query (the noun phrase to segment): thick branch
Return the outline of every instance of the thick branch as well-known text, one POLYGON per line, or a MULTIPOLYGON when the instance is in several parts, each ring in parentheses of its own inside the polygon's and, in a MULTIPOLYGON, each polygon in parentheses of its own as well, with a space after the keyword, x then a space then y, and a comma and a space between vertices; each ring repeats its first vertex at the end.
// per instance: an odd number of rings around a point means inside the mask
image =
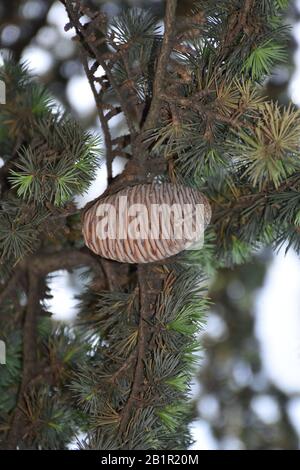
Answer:
POLYGON ((23 363, 23 367, 22 380, 19 392, 17 405, 12 419, 7 441, 7 449, 16 449, 19 441, 23 436, 25 431, 25 418, 23 410, 25 405, 25 395, 28 389, 28 385, 34 374, 37 357, 37 333, 36 329, 37 315, 39 308, 39 292, 40 278, 37 272, 31 268, 28 273, 29 281, 28 300, 26 314, 23 331, 23 353, 22 357, 23 363))
POLYGON ((24 273, 24 266, 20 266, 19 263, 16 270, 10 279, 4 289, 0 294, 0 304, 1 306, 8 297, 13 293, 15 293, 15 290, 21 278, 24 273))
POLYGON ((140 265, 138 269, 139 292, 140 298, 140 316, 138 333, 137 357, 134 372, 134 376, 131 391, 127 402, 122 412, 121 417, 119 431, 122 436, 125 432, 132 412, 140 398, 140 396, 143 390, 144 376, 144 364, 147 352, 147 345, 149 338, 149 322, 151 318, 151 313, 150 306, 147 301, 148 297, 147 292, 147 267, 140 265))
POLYGON ((57 252, 51 253, 40 253, 36 255, 31 262, 32 262, 37 272, 41 275, 46 275, 57 270, 62 269, 71 269, 80 266, 89 266, 93 268, 96 272, 103 272, 100 265, 99 266, 98 258, 91 253, 88 249, 84 248, 80 250, 65 250, 57 252))
POLYGON ((153 95, 150 109, 143 128, 144 131, 154 128, 157 123, 159 117, 161 100, 160 96, 164 89, 164 85, 168 62, 172 47, 172 42, 175 23, 175 17, 177 2, 177 0, 166 0, 165 29, 161 52, 158 60, 153 89, 153 95))
POLYGON ((138 333, 138 341, 136 349, 137 356, 134 366, 134 370, 131 390, 129 397, 120 417, 119 433, 123 440, 126 433, 126 429, 135 410, 141 406, 143 402, 143 397, 146 385, 145 366, 146 357, 151 353, 151 341, 153 334, 153 320, 155 313, 156 301, 161 291, 165 275, 159 275, 154 266, 144 265, 138 265, 138 282, 139 288, 140 310, 138 333))
POLYGON ((223 60, 230 55, 236 46, 236 42, 241 32, 251 35, 253 31, 248 25, 248 19, 253 11, 255 6, 256 0, 244 0, 244 4, 237 13, 235 8, 229 16, 227 32, 224 38, 222 47, 219 55, 223 55, 223 60))
POLYGON ((18 264, 15 271, 0 295, 0 305, 8 298, 15 293, 15 289, 25 271, 27 264, 33 266, 38 276, 43 276, 60 269, 71 269, 80 266, 89 266, 94 270, 96 274, 103 275, 105 272, 101 265, 102 259, 99 257, 93 255, 86 247, 80 250, 67 250, 51 253, 39 253, 31 257, 30 262, 26 260, 18 264))

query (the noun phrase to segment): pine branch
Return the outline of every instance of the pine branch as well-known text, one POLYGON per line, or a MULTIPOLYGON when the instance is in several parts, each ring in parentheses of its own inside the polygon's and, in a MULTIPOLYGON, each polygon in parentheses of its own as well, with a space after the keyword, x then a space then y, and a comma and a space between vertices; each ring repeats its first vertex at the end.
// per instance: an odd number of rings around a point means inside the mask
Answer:
POLYGON ((15 294, 15 290, 24 274, 26 268, 24 263, 20 262, 6 285, 0 294, 0 306, 13 294, 15 294))
POLYGON ((78 12, 80 5, 80 0, 75 1, 75 7, 73 6, 74 2, 71 0, 60 0, 65 7, 69 16, 70 21, 71 25, 75 28, 78 37, 88 53, 90 57, 97 59, 98 64, 102 66, 116 94, 124 113, 126 121, 133 140, 136 134, 136 130, 130 115, 130 112, 128 108, 128 105, 122 94, 120 87, 118 86, 109 66, 103 58, 101 53, 97 47, 88 39, 87 34, 85 28, 81 24, 79 18, 78 12))
POLYGON ((248 23, 248 17, 251 15, 257 0, 244 0, 243 5, 240 9, 238 14, 236 10, 232 11, 232 12, 228 19, 228 24, 227 33, 224 38, 222 47, 221 48, 220 55, 226 54, 224 55, 224 59, 234 50, 235 44, 239 34, 244 31, 247 34, 249 34, 248 23))
POLYGON ((18 401, 12 418, 7 440, 7 449, 10 450, 16 449, 19 439, 23 439, 25 432, 26 422, 23 410, 26 405, 25 398, 28 389, 28 385, 33 377, 36 366, 37 356, 37 333, 36 329, 37 325, 37 316, 40 306, 40 294, 39 290, 40 286, 40 278, 38 273, 31 266, 28 270, 29 283, 27 307, 23 330, 23 357, 22 355, 23 367, 22 380, 18 396, 18 401))
POLYGON ((143 392, 144 374, 145 361, 148 350, 147 348, 150 334, 152 312, 151 307, 148 289, 149 289, 149 268, 139 265, 138 270, 139 298, 140 304, 140 313, 138 333, 137 358, 134 370, 134 376, 130 394, 126 404, 121 414, 119 431, 122 436, 124 440, 124 435, 133 411, 139 404, 141 396, 143 392))
POLYGON ((27 266, 28 280, 28 297, 25 317, 23 329, 23 353, 22 358, 23 364, 22 379, 18 395, 18 399, 16 407, 12 417, 10 426, 5 445, 7 449, 16 449, 20 440, 25 438, 27 431, 26 417, 25 414, 27 396, 28 392, 44 378, 53 373, 53 365, 46 368, 41 366, 42 372, 36 375, 36 370, 40 368, 37 363, 37 320, 40 309, 41 287, 46 276, 51 272, 61 269, 69 269, 83 265, 92 267, 96 273, 102 277, 104 272, 98 259, 91 254, 86 248, 82 250, 65 250, 60 252, 50 253, 38 253, 28 261, 23 261, 23 270, 21 265, 15 273, 5 290, 5 297, 9 295, 20 276, 24 274, 25 266, 27 266))
POLYGON ((48 253, 38 253, 25 260, 18 263, 12 276, 0 294, 0 305, 11 296, 15 294, 15 289, 26 271, 28 265, 33 267, 36 273, 40 276, 45 276, 50 273, 62 269, 70 269, 82 266, 88 266, 92 268, 97 275, 104 276, 106 271, 101 264, 102 263, 107 266, 107 260, 101 260, 86 248, 78 250, 64 250, 60 252, 48 253))
MULTIPOLYGON (((163 91, 160 95, 160 100, 175 105, 179 106, 184 109, 188 112, 192 109, 198 112, 212 122, 218 121, 234 128, 239 128, 243 125, 249 129, 255 129, 255 126, 250 123, 251 122, 245 120, 241 120, 241 118, 243 111, 239 106, 232 115, 228 116, 221 114, 217 109, 213 110, 209 109, 206 105, 201 102, 201 100, 207 93, 208 95, 208 90, 202 90, 194 94, 191 97, 187 98, 169 94, 163 91)), ((179 126, 180 124, 178 119, 179 126)))
POLYGON ((167 67, 172 47, 175 23, 175 16, 177 4, 177 0, 166 0, 165 25, 165 31, 161 50, 156 69, 155 77, 154 81, 152 99, 149 111, 143 127, 143 132, 154 128, 159 120, 161 100, 160 96, 164 89, 165 78, 167 73, 167 67))
POLYGON ((271 183, 262 191, 253 192, 250 188, 248 194, 242 194, 237 197, 239 198, 231 198, 225 202, 220 200, 213 205, 213 224, 223 221, 226 217, 230 216, 234 213, 240 215, 244 212, 242 211, 258 205, 263 206, 267 206, 274 197, 275 196, 291 189, 299 190, 300 186, 300 175, 297 173, 283 182, 280 186, 276 188, 271 183))
POLYGON ((99 258, 93 255, 86 247, 82 249, 68 249, 57 252, 49 253, 37 253, 31 260, 32 264, 40 275, 46 275, 59 269, 70 269, 81 266, 89 266, 94 269, 96 273, 103 274, 103 271, 99 262, 99 258))
POLYGON ((107 180, 109 186, 112 181, 112 165, 114 156, 113 151, 112 139, 110 130, 108 122, 109 117, 105 115, 103 108, 103 104, 101 98, 102 87, 99 93, 97 92, 92 71, 89 67, 88 62, 83 50, 81 54, 83 66, 90 84, 91 89, 93 93, 97 108, 99 118, 103 132, 106 151, 107 180))

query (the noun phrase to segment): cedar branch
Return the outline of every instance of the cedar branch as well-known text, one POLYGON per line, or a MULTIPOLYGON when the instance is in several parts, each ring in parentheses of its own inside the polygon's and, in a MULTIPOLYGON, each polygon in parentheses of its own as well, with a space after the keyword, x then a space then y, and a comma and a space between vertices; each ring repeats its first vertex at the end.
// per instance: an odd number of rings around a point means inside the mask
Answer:
POLYGON ((97 106, 97 110, 99 118, 103 132, 106 150, 107 179, 109 185, 112 180, 112 165, 114 154, 113 156, 113 151, 112 140, 110 130, 108 123, 108 120, 104 113, 100 96, 100 93, 98 93, 95 86, 94 79, 91 69, 89 68, 87 58, 82 51, 81 57, 82 55, 82 60, 83 66, 85 71, 97 106))
POLYGON ((143 131, 146 131, 155 127, 156 124, 159 117, 161 100, 160 96, 163 91, 165 78, 167 71, 167 65, 172 48, 172 44, 175 22, 175 17, 177 2, 177 0, 166 0, 165 27, 165 31, 162 44, 161 52, 158 61, 155 76, 153 87, 153 96, 150 108, 145 122, 143 127, 143 131))
POLYGON ((4 289, 0 294, 0 304, 1 306, 8 297, 13 293, 14 293, 15 289, 24 273, 24 266, 20 266, 19 263, 16 270, 10 279, 4 289))
POLYGON ((145 374, 144 368, 146 356, 148 352, 148 346, 151 329, 150 321, 153 314, 150 301, 148 279, 150 267, 139 265, 138 270, 139 295, 140 299, 140 314, 138 332, 137 357, 135 365, 132 385, 130 394, 126 404, 121 413, 119 431, 120 435, 124 435, 125 432, 131 417, 132 412, 140 401, 144 386, 145 374))
POLYGON ((81 43, 88 53, 90 57, 95 58, 98 63, 104 70, 116 94, 124 113, 126 120, 132 139, 133 139, 136 134, 136 130, 131 118, 130 113, 127 102, 124 98, 119 86, 118 86, 109 66, 103 58, 97 47, 93 43, 88 40, 86 30, 80 22, 78 15, 75 10, 73 6, 73 2, 69 0, 60 0, 65 7, 72 25, 75 29, 78 37, 80 39, 81 43))
POLYGON ((9 450, 16 449, 19 441, 23 436, 25 432, 25 418, 22 409, 24 408, 25 400, 25 396, 28 389, 28 385, 32 378, 35 370, 37 355, 37 333, 36 329, 37 315, 39 308, 39 296, 40 278, 37 272, 31 267, 28 271, 29 282, 28 299, 23 331, 23 369, 22 380, 19 391, 17 404, 12 418, 7 440, 7 449, 9 450))

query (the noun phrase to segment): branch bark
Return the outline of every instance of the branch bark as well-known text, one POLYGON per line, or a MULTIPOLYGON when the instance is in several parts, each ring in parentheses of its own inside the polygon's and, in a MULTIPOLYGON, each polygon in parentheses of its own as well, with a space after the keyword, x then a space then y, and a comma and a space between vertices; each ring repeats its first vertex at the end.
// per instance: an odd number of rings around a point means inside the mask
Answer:
POLYGON ((140 313, 138 333, 137 355, 131 391, 127 402, 121 414, 119 432, 122 436, 126 432, 126 428, 129 422, 132 412, 139 401, 144 387, 144 366, 146 357, 148 350, 148 345, 150 333, 149 328, 153 312, 150 306, 148 287, 148 277, 149 267, 141 265, 138 265, 138 272, 139 293, 140 301, 140 313))
POLYGON ((51 272, 61 269, 71 269, 80 266, 89 266, 94 269, 97 274, 103 273, 103 271, 99 262, 99 257, 93 255, 87 248, 84 248, 79 250, 66 250, 50 253, 39 253, 35 255, 31 262, 34 266, 37 271, 40 275, 45 275, 51 272))
POLYGON ((0 307, 4 302, 14 291, 17 286, 21 278, 24 273, 24 266, 22 266, 18 265, 16 271, 15 271, 10 279, 4 289, 0 294, 0 307))
POLYGON ((88 62, 84 54, 81 54, 82 58, 82 62, 96 103, 97 111, 102 129, 104 137, 106 152, 107 179, 109 185, 112 181, 112 175, 113 151, 112 139, 107 117, 105 115, 103 109, 103 104, 101 101, 101 95, 97 91, 95 86, 93 74, 91 70, 88 65, 88 62))
POLYGON ((23 362, 23 369, 22 380, 18 396, 18 401, 12 419, 9 431, 6 445, 8 450, 16 449, 20 439, 22 439, 26 431, 25 428, 26 421, 23 411, 25 404, 25 396, 28 390, 28 386, 35 372, 37 356, 37 332, 36 330, 37 316, 40 298, 39 293, 40 280, 39 273, 31 267, 28 272, 29 281, 28 296, 28 300, 25 320, 23 330, 23 354, 22 358, 23 362))
POLYGON ((221 56, 223 52, 223 60, 230 55, 232 51, 236 44, 235 43, 239 35, 242 31, 249 35, 251 34, 251 27, 249 30, 248 23, 248 17, 255 6, 256 0, 244 0, 243 5, 237 13, 235 8, 229 16, 228 21, 228 27, 227 32, 224 38, 222 48, 220 52, 221 56))
POLYGON ((14 293, 14 291, 23 275, 26 273, 26 269, 29 265, 33 267, 38 276, 44 276, 51 272, 61 269, 70 269, 81 266, 88 266, 92 268, 96 274, 101 275, 106 274, 101 264, 102 260, 101 258, 93 255, 86 247, 80 250, 67 250, 50 253, 38 253, 32 256, 30 260, 24 260, 16 266, 16 269, 11 278, 0 294, 0 305, 14 293))
POLYGON ((153 128, 159 118, 161 100, 160 96, 164 89, 164 83, 167 71, 168 62, 172 47, 172 42, 175 23, 175 16, 177 4, 177 0, 166 0, 165 29, 161 52, 158 60, 153 89, 153 95, 151 105, 145 122, 143 128, 143 132, 153 128))
POLYGON ((152 337, 153 339, 153 326, 157 299, 162 289, 165 274, 160 276, 153 265, 138 265, 138 281, 140 310, 138 332, 138 340, 136 350, 136 360, 133 369, 133 374, 131 390, 127 402, 120 415, 119 434, 123 439, 126 434, 129 423, 134 411, 142 405, 144 392, 147 385, 147 381, 145 373, 145 363, 147 358, 151 353, 153 346, 152 337))

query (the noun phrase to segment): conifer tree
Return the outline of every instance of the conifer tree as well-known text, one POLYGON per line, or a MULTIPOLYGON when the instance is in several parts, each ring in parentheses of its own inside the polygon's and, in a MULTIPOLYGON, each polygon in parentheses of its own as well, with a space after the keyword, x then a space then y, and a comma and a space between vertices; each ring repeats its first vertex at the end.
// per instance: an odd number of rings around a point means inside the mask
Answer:
POLYGON ((8 61, 1 67, 0 78, 6 85, 6 105, 0 105, 0 156, 4 163, 0 171, 0 333, 7 346, 7 365, 1 366, 0 387, 0 445, 8 449, 66 449, 77 436, 80 449, 187 449, 191 442, 188 425, 192 411, 189 402, 190 381, 196 371, 199 346, 197 335, 204 321, 208 302, 206 289, 208 276, 217 268, 245 262, 256 248, 268 243, 275 247, 285 243, 299 251, 299 161, 300 112, 292 105, 283 107, 264 96, 263 84, 274 66, 285 61, 288 30, 285 24, 286 0, 250 0, 194 1, 188 16, 176 15, 177 0, 165 0, 164 28, 148 9, 127 9, 111 20, 98 11, 91 11, 81 0, 62 0, 70 19, 65 28, 73 30, 82 62, 93 93, 103 133, 103 143, 80 127, 69 115, 58 112, 49 94, 31 78, 25 67, 8 61), (122 188, 159 179, 200 189, 210 200, 213 216, 202 250, 184 253, 162 262, 142 265, 127 265, 99 258, 84 247, 81 231, 81 211, 76 206, 74 197, 84 193, 95 176, 104 149, 108 178, 107 195, 122 188), (46 302, 51 294, 48 284, 49 275, 60 269, 74 270, 85 275, 85 288, 79 299, 80 311, 75 325, 54 325, 46 302), (111 132, 111 119, 117 115, 124 116, 126 131, 115 137, 111 132), (118 155, 129 160, 123 173, 114 179, 111 165, 118 155))

